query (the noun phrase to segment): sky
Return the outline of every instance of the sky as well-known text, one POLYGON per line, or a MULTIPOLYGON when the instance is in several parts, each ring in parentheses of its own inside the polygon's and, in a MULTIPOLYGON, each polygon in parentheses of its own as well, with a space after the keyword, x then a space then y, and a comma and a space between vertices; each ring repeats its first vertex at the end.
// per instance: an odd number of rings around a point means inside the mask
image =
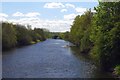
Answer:
POLYGON ((29 25, 28 24, 32 26, 32 30, 34 28, 45 28, 52 32, 61 32, 70 31, 71 26, 74 19, 77 15, 81 15, 84 14, 85 11, 90 9, 91 7, 92 12, 95 12, 94 7, 96 7, 98 4, 98 2, 3 2, 1 3, 2 5, 2 11, 0 13, 0 21, 6 21, 15 24, 29 25))

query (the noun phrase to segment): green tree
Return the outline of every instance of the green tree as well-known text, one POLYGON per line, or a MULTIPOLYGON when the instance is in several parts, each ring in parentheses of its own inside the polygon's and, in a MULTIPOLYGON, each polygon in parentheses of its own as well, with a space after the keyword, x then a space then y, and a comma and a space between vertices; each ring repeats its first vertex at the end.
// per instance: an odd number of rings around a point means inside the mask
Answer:
POLYGON ((3 50, 8 49, 15 47, 16 43, 17 43, 16 32, 12 24, 8 23, 2 23, 2 48, 3 50))
POLYGON ((67 32, 62 33, 61 32, 59 36, 65 40, 68 40, 69 42, 70 38, 70 32, 66 31, 67 32))
POLYGON ((20 45, 26 45, 31 44, 32 38, 30 34, 30 32, 25 26, 19 25, 15 25, 16 30, 17 34, 16 37, 17 35, 17 44, 20 45))
POLYGON ((90 29, 91 23, 91 21, 93 14, 91 11, 91 10, 88 11, 83 14, 84 15, 78 16, 80 15, 76 16, 76 17, 73 23, 70 33, 70 41, 74 43, 75 44, 80 47, 81 52, 88 52, 90 50, 91 46, 91 42, 89 38, 90 34, 90 31, 91 27, 90 29))
POLYGON ((43 41, 47 38, 45 38, 45 33, 43 29, 37 28, 34 29, 34 31, 41 36, 38 38, 43 41))
POLYGON ((92 54, 97 56, 98 59, 100 63, 102 68, 105 69, 105 70, 115 66, 115 65, 120 64, 120 58, 119 60, 120 54, 120 45, 119 47, 120 43, 120 11, 119 13, 120 9, 120 2, 115 2, 109 3, 111 2, 102 3, 100 2, 98 7, 96 9, 97 13, 94 17, 94 19, 92 27, 93 30, 91 32, 91 37, 90 35, 91 40, 94 44, 94 46, 92 50, 92 54))

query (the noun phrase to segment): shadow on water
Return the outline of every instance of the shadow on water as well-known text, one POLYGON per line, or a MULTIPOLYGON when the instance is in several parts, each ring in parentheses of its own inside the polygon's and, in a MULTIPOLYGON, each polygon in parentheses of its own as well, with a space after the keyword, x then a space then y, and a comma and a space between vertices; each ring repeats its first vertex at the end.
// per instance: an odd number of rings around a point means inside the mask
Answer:
POLYGON ((79 59, 85 61, 83 62, 87 62, 94 66, 95 67, 91 70, 93 70, 92 74, 95 75, 92 77, 97 78, 114 78, 112 74, 108 72, 106 72, 100 69, 99 65, 97 64, 96 63, 96 62, 92 60, 89 54, 87 54, 81 53, 79 48, 75 46, 71 46, 70 48, 74 56, 75 56, 79 59))
MULTIPOLYGON (((34 44, 30 44, 32 45, 29 45, 17 46, 13 48, 2 50, 2 55, 7 55, 8 54, 9 55, 15 52, 15 50, 28 48, 34 45, 36 45, 34 44)), ((38 43, 35 43, 37 44, 40 43, 39 41, 38 43)))

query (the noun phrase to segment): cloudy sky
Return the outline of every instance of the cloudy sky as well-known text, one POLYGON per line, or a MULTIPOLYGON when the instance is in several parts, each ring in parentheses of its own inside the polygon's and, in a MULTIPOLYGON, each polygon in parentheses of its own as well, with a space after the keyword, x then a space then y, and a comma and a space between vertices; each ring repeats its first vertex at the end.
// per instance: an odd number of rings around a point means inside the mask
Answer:
POLYGON ((90 8, 91 8, 93 12, 94 12, 93 8, 99 4, 96 2, 4 2, 2 3, 0 3, 1 4, 2 4, 2 12, 0 12, 0 21, 6 21, 11 22, 15 24, 17 23, 18 24, 26 25, 28 24, 32 26, 32 28, 36 28, 34 27, 41 28, 46 28, 53 32, 62 32, 69 31, 71 26, 70 26, 72 23, 76 15, 80 15, 84 13, 84 12, 90 8))

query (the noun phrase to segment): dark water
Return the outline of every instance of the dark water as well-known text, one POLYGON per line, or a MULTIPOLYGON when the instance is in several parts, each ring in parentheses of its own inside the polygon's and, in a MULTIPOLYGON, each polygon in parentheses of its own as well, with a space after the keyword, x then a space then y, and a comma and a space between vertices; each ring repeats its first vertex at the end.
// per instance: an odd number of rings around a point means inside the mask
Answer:
POLYGON ((107 73, 99 71, 99 69, 94 65, 92 61, 89 60, 86 56, 82 55, 78 52, 80 50, 74 47, 70 47, 66 45, 70 45, 70 43, 63 40, 59 40, 49 39, 47 40, 33 45, 27 46, 21 48, 17 48, 13 50, 5 52, 3 52, 3 72, 2 74, 4 78, 89 78, 110 77, 107 73))

